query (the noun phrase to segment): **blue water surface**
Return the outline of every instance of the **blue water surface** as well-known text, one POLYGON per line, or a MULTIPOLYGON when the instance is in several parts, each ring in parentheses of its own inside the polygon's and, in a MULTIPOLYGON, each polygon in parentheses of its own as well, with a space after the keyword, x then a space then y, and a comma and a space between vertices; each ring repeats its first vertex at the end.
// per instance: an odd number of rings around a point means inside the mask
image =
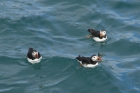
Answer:
POLYGON ((0 58, 0 93, 140 93, 140 73, 139 75, 140 67, 140 35, 139 31, 140 25, 140 14, 139 10, 140 8, 140 0, 87 0, 68 0, 70 1, 62 0, 0 0, 0 58), (88 68, 80 67, 78 63, 75 59, 78 55, 86 56, 90 56, 101 52, 103 61, 99 63, 98 67, 92 68, 88 68), (98 43, 92 40, 92 38, 85 38, 89 34, 87 30, 88 28, 92 28, 97 30, 104 29, 107 31, 108 40, 104 43, 98 43), (43 58, 41 62, 37 64, 31 64, 27 61, 26 56, 29 47, 32 47, 38 50, 41 54, 43 58))

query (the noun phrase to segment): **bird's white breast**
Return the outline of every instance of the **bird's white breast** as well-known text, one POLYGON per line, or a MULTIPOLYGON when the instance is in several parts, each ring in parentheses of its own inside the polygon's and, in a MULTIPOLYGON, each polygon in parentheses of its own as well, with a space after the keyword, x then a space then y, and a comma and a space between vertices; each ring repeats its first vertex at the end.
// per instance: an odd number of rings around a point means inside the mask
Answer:
POLYGON ((98 37, 93 37, 93 41, 94 40, 97 42, 103 42, 107 39, 107 35, 106 37, 101 39, 98 37))
POLYGON ((40 59, 35 59, 33 60, 29 58, 27 58, 28 62, 33 63, 31 64, 39 63, 41 61, 42 57, 38 58, 40 59))
POLYGON ((78 59, 78 61, 83 67, 88 68, 93 68, 97 66, 98 65, 98 61, 96 64, 82 64, 82 61, 79 61, 78 59))

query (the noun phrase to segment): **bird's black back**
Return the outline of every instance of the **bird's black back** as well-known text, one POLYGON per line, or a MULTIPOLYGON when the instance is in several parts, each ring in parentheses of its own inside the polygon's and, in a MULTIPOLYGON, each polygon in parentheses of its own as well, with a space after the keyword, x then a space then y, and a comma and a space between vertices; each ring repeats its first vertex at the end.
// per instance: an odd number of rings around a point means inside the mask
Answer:
POLYGON ((92 29, 88 29, 88 33, 89 31, 93 37, 100 37, 100 31, 99 31, 92 29))

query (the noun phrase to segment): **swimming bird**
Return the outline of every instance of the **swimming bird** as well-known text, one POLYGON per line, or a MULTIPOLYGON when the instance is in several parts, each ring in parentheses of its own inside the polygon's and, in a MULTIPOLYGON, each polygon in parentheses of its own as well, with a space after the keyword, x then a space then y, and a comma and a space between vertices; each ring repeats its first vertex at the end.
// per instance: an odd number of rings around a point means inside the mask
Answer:
POLYGON ((94 67, 98 65, 98 62, 97 61, 101 60, 101 57, 99 56, 93 55, 90 57, 81 57, 80 54, 77 58, 76 56, 77 61, 79 62, 81 66, 86 67, 94 67))
POLYGON ((88 31, 90 34, 90 36, 86 36, 89 38, 91 35, 94 41, 95 40, 97 42, 102 42, 106 40, 107 38, 106 31, 104 30, 100 30, 100 31, 92 29, 88 29, 88 31))
POLYGON ((40 53, 36 50, 32 48, 29 48, 28 51, 27 56, 27 60, 31 63, 33 64, 38 63, 41 61, 42 57, 40 53))

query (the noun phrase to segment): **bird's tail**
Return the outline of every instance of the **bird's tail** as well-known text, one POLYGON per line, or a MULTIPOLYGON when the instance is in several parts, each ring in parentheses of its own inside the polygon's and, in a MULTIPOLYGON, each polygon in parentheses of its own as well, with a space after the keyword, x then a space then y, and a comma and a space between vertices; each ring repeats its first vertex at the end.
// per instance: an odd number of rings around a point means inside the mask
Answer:
POLYGON ((79 56, 75 58, 78 60, 80 60, 81 56, 80 58, 80 54, 79 56))

